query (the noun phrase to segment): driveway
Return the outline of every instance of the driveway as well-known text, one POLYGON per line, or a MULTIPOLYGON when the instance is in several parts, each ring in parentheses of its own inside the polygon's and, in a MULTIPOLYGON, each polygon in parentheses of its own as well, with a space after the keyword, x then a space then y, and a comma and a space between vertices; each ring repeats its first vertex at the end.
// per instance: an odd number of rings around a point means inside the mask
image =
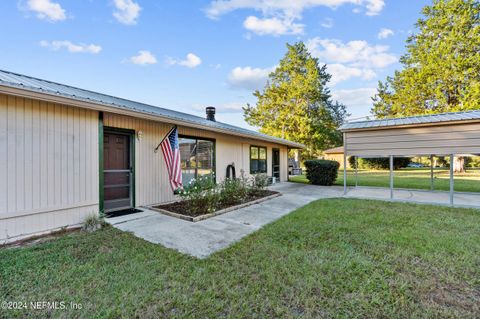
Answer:
POLYGON ((269 189, 281 192, 282 196, 277 197, 255 205, 250 206, 205 220, 194 223, 167 216, 157 212, 142 208, 143 212, 130 215, 108 218, 107 222, 120 230, 127 231, 150 242, 158 244, 198 258, 205 258, 213 253, 229 246, 233 243, 263 227, 263 226, 276 220, 298 208, 318 199, 343 196, 343 189, 338 187, 323 187, 294 183, 279 183, 269 189))

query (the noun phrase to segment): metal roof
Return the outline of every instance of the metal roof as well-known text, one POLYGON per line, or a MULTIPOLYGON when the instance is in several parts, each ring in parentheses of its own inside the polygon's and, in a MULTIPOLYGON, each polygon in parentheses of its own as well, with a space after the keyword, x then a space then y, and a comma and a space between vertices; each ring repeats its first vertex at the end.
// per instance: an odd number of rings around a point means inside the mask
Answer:
POLYGON ((86 102, 132 111, 139 113, 157 116, 183 122, 187 126, 190 124, 203 126, 207 130, 222 130, 231 132, 233 135, 237 134, 246 135, 252 138, 290 146, 300 148, 304 147, 302 144, 275 137, 239 127, 216 121, 211 121, 201 117, 164 108, 154 106, 121 98, 95 92, 74 87, 3 70, 0 70, 0 86, 16 88, 38 93, 43 93, 67 98, 79 101, 86 102))
POLYGON ((337 147, 325 150, 324 153, 327 154, 343 154, 344 152, 344 147, 342 146, 338 147, 337 147))
POLYGON ((347 123, 340 127, 341 131, 355 130, 360 129, 373 129, 377 128, 401 126, 408 125, 431 124, 449 122, 480 120, 480 110, 472 110, 474 111, 453 112, 436 114, 415 116, 399 118, 390 118, 375 120, 351 122, 347 123))

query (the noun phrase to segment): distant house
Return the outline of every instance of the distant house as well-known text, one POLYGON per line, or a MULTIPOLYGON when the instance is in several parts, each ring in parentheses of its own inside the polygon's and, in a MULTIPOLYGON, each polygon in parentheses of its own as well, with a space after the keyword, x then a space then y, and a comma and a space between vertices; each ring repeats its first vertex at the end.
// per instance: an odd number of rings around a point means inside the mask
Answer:
POLYGON ((215 121, 215 108, 208 108, 208 119, 35 78, 10 72, 0 71, 0 243, 12 241, 65 227, 79 225, 88 214, 114 211, 172 201, 176 198, 170 186, 162 152, 153 152, 157 145, 174 125, 178 125, 183 181, 187 182, 192 178, 207 174, 215 174, 217 182, 225 178, 228 165, 234 164, 237 177, 242 169, 247 174, 265 173, 281 181, 288 180, 288 149, 302 148, 301 144, 215 121))
MULTIPOLYGON (((324 151, 324 159, 337 161, 338 162, 340 163, 340 167, 343 168, 344 156, 344 148, 343 146, 339 146, 341 147, 332 148, 324 151)), ((347 160, 347 168, 350 168, 350 165, 347 160)))

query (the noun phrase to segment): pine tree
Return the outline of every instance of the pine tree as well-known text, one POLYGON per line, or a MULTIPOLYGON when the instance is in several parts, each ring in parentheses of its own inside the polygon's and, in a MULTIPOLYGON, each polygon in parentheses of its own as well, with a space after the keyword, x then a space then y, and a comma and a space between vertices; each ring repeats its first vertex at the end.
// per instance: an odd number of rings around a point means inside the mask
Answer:
POLYGON ((258 99, 255 106, 248 105, 244 109, 244 116, 247 123, 260 128, 260 132, 305 144, 306 148, 302 153, 305 158, 310 158, 318 156, 322 150, 342 144, 342 135, 337 129, 344 122, 346 115, 346 106, 332 100, 327 84, 331 77, 326 71, 326 65, 320 67, 317 59, 311 56, 303 42, 299 42, 292 45, 287 44, 287 52, 280 62, 277 68, 269 75, 269 79, 263 91, 255 91, 254 96, 258 99))
POLYGON ((407 39, 407 53, 401 57, 400 61, 403 66, 402 71, 396 71, 393 77, 388 77, 385 83, 379 81, 378 92, 373 99, 374 105, 372 112, 378 118, 416 115, 480 109, 480 4, 477 0, 434 0, 433 5, 424 7, 422 11, 423 17, 419 19, 416 25, 418 32, 407 39))

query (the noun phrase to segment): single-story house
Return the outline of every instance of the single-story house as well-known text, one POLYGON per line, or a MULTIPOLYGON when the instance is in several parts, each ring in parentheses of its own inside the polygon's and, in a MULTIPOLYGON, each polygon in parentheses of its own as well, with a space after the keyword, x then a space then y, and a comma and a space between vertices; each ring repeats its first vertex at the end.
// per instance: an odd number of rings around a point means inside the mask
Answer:
MULTIPOLYGON (((336 161, 340 164, 340 168, 343 168, 344 164, 343 162, 344 154, 344 146, 339 146, 341 147, 337 147, 325 150, 323 153, 324 153, 324 159, 329 160, 336 161)), ((347 160, 347 168, 350 168, 350 164, 347 160)))
POLYGON ((162 152, 154 152, 155 148, 174 125, 178 126, 183 182, 204 174, 215 174, 217 182, 225 178, 227 166, 234 164, 237 176, 243 171, 247 175, 264 172, 280 181, 288 180, 288 149, 303 148, 301 144, 215 121, 213 108, 208 108, 209 119, 94 92, 6 71, 0 71, 0 244, 68 227, 77 226, 90 214, 150 205, 172 201, 177 199, 170 186, 162 152))

